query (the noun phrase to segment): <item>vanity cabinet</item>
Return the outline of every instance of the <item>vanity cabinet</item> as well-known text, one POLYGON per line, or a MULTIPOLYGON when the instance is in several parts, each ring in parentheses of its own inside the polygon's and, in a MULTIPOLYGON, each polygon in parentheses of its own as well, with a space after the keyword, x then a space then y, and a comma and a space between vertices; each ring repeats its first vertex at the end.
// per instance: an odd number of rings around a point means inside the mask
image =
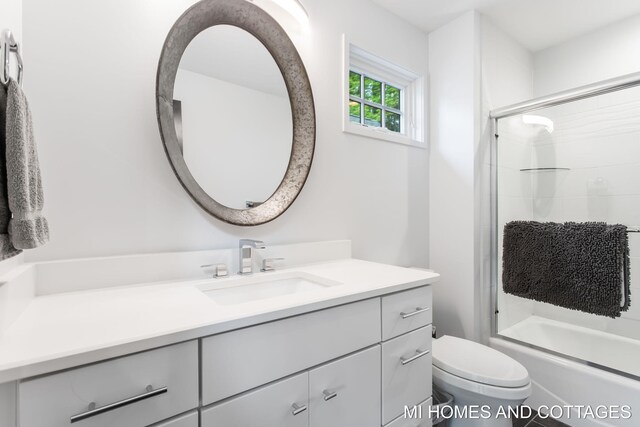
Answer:
POLYGON ((403 417, 405 407, 423 406, 423 416, 428 417, 431 392, 431 287, 425 286, 243 328, 186 342, 22 381, 18 385, 19 427, 60 427, 73 425, 80 427, 365 427, 430 427, 429 419, 407 419, 403 417))

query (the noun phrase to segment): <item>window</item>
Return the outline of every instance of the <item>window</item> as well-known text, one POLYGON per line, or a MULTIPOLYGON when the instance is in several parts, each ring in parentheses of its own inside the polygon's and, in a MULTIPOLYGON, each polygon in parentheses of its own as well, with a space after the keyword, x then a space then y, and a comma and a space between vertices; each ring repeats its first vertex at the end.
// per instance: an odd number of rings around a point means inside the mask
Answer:
POLYGON ((350 121, 356 123, 376 127, 383 127, 392 132, 402 133, 402 89, 395 87, 388 83, 380 81, 366 75, 366 74, 351 70, 349 76, 349 109, 350 121))
POLYGON ((423 79, 413 73, 363 50, 345 41, 345 63, 344 108, 343 131, 379 139, 423 147, 424 136, 423 79))

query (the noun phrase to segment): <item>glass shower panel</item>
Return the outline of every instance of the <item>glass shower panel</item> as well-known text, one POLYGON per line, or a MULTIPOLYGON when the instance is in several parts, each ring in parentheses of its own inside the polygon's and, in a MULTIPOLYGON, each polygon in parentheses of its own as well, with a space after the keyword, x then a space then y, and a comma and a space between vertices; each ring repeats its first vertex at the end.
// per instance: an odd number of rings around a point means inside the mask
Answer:
POLYGON ((516 220, 530 220, 542 222, 576 222, 599 221, 630 226, 640 226, 640 88, 636 87, 542 109, 498 120, 496 155, 496 178, 495 198, 497 205, 497 304, 496 327, 499 335, 635 376, 640 376, 640 296, 634 301, 633 296, 640 295, 640 233, 629 233, 631 261, 631 284, 632 300, 630 310, 615 319, 584 313, 503 293, 501 276, 503 230, 506 223, 516 220))

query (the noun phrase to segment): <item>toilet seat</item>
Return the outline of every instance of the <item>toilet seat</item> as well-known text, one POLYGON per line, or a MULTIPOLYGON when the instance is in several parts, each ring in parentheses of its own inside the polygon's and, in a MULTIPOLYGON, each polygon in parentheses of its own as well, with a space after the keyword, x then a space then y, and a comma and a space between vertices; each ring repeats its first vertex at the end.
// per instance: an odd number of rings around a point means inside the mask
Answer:
POLYGON ((448 336, 444 336, 433 341, 432 353, 433 357, 433 365, 441 371, 447 373, 464 381, 471 382, 496 388, 529 388, 530 380, 526 368, 514 359, 496 350, 469 340, 448 336))
POLYGON ((471 393, 474 393, 479 396, 506 401, 515 401, 527 399, 531 394, 532 386, 528 382, 525 386, 519 387, 499 387, 476 382, 456 376, 434 366, 432 372, 434 385, 444 390, 449 390, 453 395, 452 388, 464 390, 471 393))

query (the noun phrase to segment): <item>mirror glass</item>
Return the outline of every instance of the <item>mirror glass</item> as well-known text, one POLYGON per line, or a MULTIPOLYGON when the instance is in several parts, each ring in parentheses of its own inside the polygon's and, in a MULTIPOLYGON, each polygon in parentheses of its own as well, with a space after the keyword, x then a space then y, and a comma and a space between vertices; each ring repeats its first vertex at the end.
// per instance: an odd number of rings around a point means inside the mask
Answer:
POLYGON ((243 209, 256 206, 268 199, 281 183, 288 166, 292 148, 293 128, 291 108, 286 86, 278 66, 264 45, 247 31, 231 25, 216 25, 201 32, 190 42, 180 61, 174 88, 174 122, 181 152, 190 172, 203 190, 213 199, 230 208, 243 209))

